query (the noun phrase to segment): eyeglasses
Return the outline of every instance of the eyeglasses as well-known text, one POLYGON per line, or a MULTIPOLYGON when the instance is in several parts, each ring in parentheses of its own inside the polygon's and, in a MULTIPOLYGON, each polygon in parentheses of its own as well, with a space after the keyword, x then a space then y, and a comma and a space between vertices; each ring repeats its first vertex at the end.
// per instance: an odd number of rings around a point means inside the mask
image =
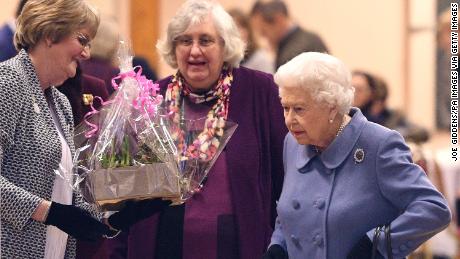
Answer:
MULTIPOLYGON (((173 40, 176 46, 176 47, 185 48, 190 48, 196 41, 192 37, 188 36, 180 36, 173 40)), ((217 41, 216 39, 210 36, 209 36, 203 35, 205 36, 200 36, 198 40, 197 40, 200 49, 202 50, 210 47, 214 45, 217 41)))
POLYGON ((90 41, 91 41, 88 37, 83 34, 79 32, 77 34, 77 39, 81 46, 84 48, 88 47, 88 49, 91 49, 91 45, 90 41))

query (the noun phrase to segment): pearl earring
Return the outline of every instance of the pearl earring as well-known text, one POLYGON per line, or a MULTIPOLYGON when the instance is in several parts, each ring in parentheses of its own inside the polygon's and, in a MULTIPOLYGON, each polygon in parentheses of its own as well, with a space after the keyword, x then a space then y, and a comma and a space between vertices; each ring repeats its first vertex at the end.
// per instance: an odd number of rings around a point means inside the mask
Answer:
POLYGON ((333 123, 333 119, 329 119, 329 123, 332 124, 333 123))

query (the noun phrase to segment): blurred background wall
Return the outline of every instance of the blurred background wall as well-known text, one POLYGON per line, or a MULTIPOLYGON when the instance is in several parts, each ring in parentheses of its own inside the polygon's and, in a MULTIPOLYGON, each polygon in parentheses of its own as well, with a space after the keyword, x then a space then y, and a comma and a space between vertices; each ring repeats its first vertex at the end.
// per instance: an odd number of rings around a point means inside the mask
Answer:
MULTIPOLYGON (((352 69, 364 69, 381 76, 387 80, 390 90, 389 106, 405 111, 410 119, 430 129, 434 129, 434 96, 435 72, 436 0, 389 0, 385 1, 367 0, 344 1, 338 0, 320 1, 312 0, 286 0, 292 17, 304 28, 317 32, 326 43, 332 54, 343 60, 352 69)), ((132 40, 136 54, 147 57, 161 77, 172 73, 171 69, 158 58, 155 49, 156 40, 163 35, 168 21, 183 0, 90 0, 103 14, 113 16, 118 20, 120 33, 129 36, 132 40)), ((0 24, 13 15, 17 0, 2 1, 3 7, 0 11, 0 24)), ((245 11, 249 11, 254 1, 219 0, 225 8, 239 8, 245 11)))

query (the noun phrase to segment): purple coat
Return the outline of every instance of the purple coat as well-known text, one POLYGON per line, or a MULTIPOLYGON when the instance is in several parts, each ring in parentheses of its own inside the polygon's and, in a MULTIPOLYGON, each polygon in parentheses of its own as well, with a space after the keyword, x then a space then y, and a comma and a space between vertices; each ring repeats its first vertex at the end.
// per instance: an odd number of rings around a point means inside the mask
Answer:
MULTIPOLYGON (((268 246, 273 229, 275 214, 275 202, 278 198, 282 187, 283 173, 282 157, 283 139, 287 132, 284 122, 282 108, 279 101, 278 90, 271 75, 242 67, 234 70, 234 81, 231 88, 228 118, 239 125, 226 147, 226 155, 231 194, 234 212, 237 217, 240 259, 249 259, 260 258, 268 246)), ((152 218, 143 221, 132 227, 128 234, 121 235, 118 239, 107 242, 108 248, 112 258, 154 258, 156 241, 155 236, 157 229, 152 218)), ((159 81, 161 89, 165 89, 171 77, 159 81)), ((184 254, 188 248, 184 247, 184 254)))
MULTIPOLYGON (((68 98, 71 105, 74 119, 75 125, 76 126, 81 123, 83 119, 85 114, 91 111, 90 105, 84 103, 83 98, 83 94, 89 94, 94 97, 99 96, 104 100, 108 100, 108 93, 104 81, 98 78, 78 72, 74 78, 70 78, 63 83, 58 89, 60 91, 68 98)), ((94 100, 93 104, 95 109, 99 109, 101 105, 100 100, 94 100)))
POLYGON ((110 61, 105 60, 97 57, 93 57, 88 60, 84 60, 80 62, 81 68, 84 74, 96 77, 103 80, 105 82, 108 94, 111 95, 114 91, 111 82, 112 78, 118 75, 119 69, 111 64, 110 61))

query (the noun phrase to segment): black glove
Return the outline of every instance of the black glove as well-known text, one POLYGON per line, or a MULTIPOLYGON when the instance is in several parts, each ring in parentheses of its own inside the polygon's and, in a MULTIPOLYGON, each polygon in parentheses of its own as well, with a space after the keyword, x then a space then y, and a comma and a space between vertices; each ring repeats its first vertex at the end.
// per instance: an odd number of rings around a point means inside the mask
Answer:
POLYGON ((287 259, 289 258, 287 253, 280 245, 276 244, 270 246, 266 253, 262 256, 262 259, 287 259))
POLYGON ((54 202, 52 202, 46 219, 44 223, 47 225, 52 225, 56 227, 77 239, 88 241, 95 241, 103 235, 108 235, 112 234, 108 226, 99 221, 90 215, 90 213, 73 205, 66 205, 54 202))
MULTIPOLYGON (((368 258, 372 258, 372 250, 373 244, 372 242, 367 235, 364 235, 352 249, 347 255, 347 259, 357 259, 368 258)), ((377 249, 377 255, 381 255, 377 249)))
POLYGON ((161 211, 171 204, 171 201, 167 200, 163 200, 159 198, 151 200, 128 201, 123 209, 116 213, 112 215, 108 218, 108 223, 114 228, 120 230, 127 230, 131 226, 139 221, 147 218, 151 216, 156 213, 161 211))

